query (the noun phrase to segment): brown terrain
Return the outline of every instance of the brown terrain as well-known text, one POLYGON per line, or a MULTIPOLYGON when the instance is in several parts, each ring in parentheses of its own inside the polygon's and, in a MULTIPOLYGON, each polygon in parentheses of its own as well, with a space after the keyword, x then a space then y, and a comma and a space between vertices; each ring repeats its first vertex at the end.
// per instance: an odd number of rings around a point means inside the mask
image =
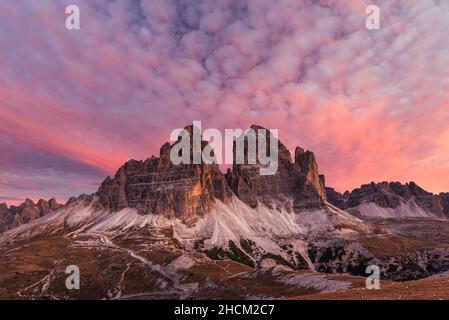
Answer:
MULTIPOLYGON (((336 300, 343 299, 403 300, 410 299, 449 299, 449 273, 415 281, 394 282, 389 280, 381 280, 381 290, 368 290, 365 286, 365 278, 343 274, 324 274, 284 269, 275 272, 271 270, 258 271, 231 260, 207 261, 199 262, 180 272, 180 290, 169 291, 154 291, 160 284, 161 275, 148 270, 146 263, 131 257, 121 249, 103 247, 91 248, 81 246, 67 237, 52 237, 19 244, 13 249, 2 251, 0 261, 0 299, 100 299, 104 298, 117 299, 172 299, 176 298, 205 299, 328 299, 336 300), (79 265, 81 274, 80 290, 67 290, 65 286, 66 275, 65 268, 75 262, 79 265), (292 284, 279 280, 287 277, 299 277, 298 283, 292 284), (307 281, 308 277, 314 277, 317 282, 307 281)), ((116 243, 123 248, 133 248, 139 255, 152 262, 167 265, 181 255, 183 251, 149 250, 133 241, 121 240, 116 243)))

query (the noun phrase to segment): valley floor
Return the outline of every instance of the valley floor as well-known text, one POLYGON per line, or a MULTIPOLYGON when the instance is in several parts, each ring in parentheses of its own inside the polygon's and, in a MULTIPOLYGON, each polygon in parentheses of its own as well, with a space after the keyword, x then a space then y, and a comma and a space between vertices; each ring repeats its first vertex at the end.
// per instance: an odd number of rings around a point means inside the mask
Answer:
POLYGON ((4 244, 0 250, 0 299, 364 299, 449 299, 449 273, 415 281, 399 282, 381 281, 381 290, 366 290, 365 285, 365 278, 340 274, 326 274, 307 271, 293 271, 279 266, 257 271, 239 263, 228 260, 214 261, 198 253, 187 255, 177 248, 165 249, 149 248, 144 244, 135 239, 110 239, 103 236, 76 239, 66 236, 54 236, 16 244, 10 248, 4 244), (70 265, 78 265, 80 269, 80 290, 68 290, 65 286, 67 275, 64 270, 70 265))

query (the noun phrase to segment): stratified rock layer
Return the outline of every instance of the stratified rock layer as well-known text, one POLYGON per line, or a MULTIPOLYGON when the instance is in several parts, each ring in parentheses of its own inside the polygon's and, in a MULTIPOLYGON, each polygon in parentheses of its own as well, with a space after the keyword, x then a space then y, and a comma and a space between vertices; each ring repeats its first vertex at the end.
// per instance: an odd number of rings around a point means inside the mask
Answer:
MULTIPOLYGON (((133 208, 142 214, 158 214, 171 218, 175 217, 184 220, 194 219, 209 212, 212 204, 217 199, 225 203, 229 202, 232 197, 232 191, 244 202, 253 207, 257 206, 258 202, 262 202, 267 205, 283 203, 289 204, 292 199, 294 209, 321 207, 325 202, 324 176, 319 175, 315 157, 312 152, 297 147, 293 163, 290 153, 283 144, 279 142, 279 152, 278 169, 275 174, 265 176, 260 174, 261 163, 253 164, 234 165, 232 171, 228 171, 225 179, 217 164, 184 164, 174 165, 170 160, 170 152, 181 140, 173 144, 166 143, 161 148, 159 158, 152 157, 144 161, 131 160, 124 164, 117 172, 113 178, 108 177, 102 184, 97 193, 101 205, 111 211, 116 211, 126 208, 133 208)), ((185 127, 191 138, 190 150, 191 154, 190 159, 193 160, 194 145, 192 137, 194 126, 185 127)), ((200 150, 204 150, 208 143, 202 141, 200 150)), ((245 142, 245 160, 248 155, 247 144, 245 142)), ((263 127, 252 126, 256 132, 263 127)), ((269 136, 269 130, 265 132, 269 136)), ((234 142, 234 152, 236 147, 234 142)))
MULTIPOLYGON (((170 160, 170 152, 177 142, 172 145, 167 143, 162 146, 159 158, 151 157, 144 161, 130 160, 119 169, 113 178, 108 177, 102 184, 97 193, 100 203, 111 211, 117 211, 128 207, 136 209, 141 214, 157 214, 171 218, 175 217, 185 220, 194 219, 209 212, 212 204, 216 198, 225 203, 229 202, 232 194, 217 164, 184 164, 174 165, 170 160)), ((193 139, 191 139, 191 160, 193 156, 193 139)), ((192 126, 186 128, 192 138, 192 126)), ((202 143, 202 149, 207 145, 202 143)))
MULTIPOLYGON (((292 209, 290 206, 290 200, 292 200, 293 209, 316 208, 321 207, 325 201, 324 177, 319 175, 315 157, 312 152, 297 148, 295 154, 295 160, 293 163, 291 155, 287 148, 278 140, 278 168, 276 173, 271 175, 260 175, 260 169, 262 166, 258 160, 256 164, 248 164, 248 139, 244 140, 244 164, 234 164, 232 171, 228 170, 226 177, 227 182, 235 194, 245 203, 254 208, 260 202, 270 207, 274 205, 284 204, 287 208, 292 209)), ((265 130, 267 137, 267 155, 269 150, 269 142, 270 136, 274 139, 269 130, 255 125, 251 127, 258 135, 259 130, 265 130)), ((234 143, 234 154, 237 147, 237 143, 234 143)), ((257 134, 257 145, 259 143, 257 134)))

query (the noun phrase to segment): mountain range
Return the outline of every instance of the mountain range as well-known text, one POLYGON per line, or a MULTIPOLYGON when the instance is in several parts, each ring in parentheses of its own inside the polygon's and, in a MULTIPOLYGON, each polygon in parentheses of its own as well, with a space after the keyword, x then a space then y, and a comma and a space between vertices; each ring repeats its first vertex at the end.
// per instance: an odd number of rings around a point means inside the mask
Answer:
POLYGON ((353 212, 358 208, 361 215, 368 215, 390 217, 413 216, 426 216, 449 217, 449 193, 442 193, 436 195, 426 191, 413 182, 408 183, 404 185, 398 182, 386 182, 376 183, 372 182, 354 190, 343 194, 337 192, 331 188, 326 188, 326 193, 328 201, 341 209, 353 212), (375 212, 369 210, 369 207, 374 208, 375 212))
POLYGON ((35 204, 32 200, 27 198, 23 203, 18 206, 13 206, 9 207, 4 203, 0 203, 0 233, 5 231, 30 222, 55 211, 63 206, 57 202, 55 198, 49 200, 45 200, 41 199, 35 204))
MULTIPOLYGON (((260 164, 234 164, 224 175, 217 164, 171 164, 170 152, 177 143, 166 143, 161 147, 159 157, 153 156, 143 161, 130 160, 118 169, 114 176, 105 178, 95 194, 72 197, 63 207, 53 199, 35 204, 28 199, 18 207, 0 206, 0 296, 4 298, 90 298, 194 299, 201 298, 268 298, 307 297, 325 293, 358 292, 363 289, 366 269, 369 265, 379 266, 382 278, 387 286, 397 281, 416 281, 449 271, 449 192, 435 195, 424 190, 415 183, 402 184, 398 182, 371 183, 342 194, 326 186, 324 175, 320 174, 314 153, 297 147, 293 156, 280 140, 278 146, 278 172, 273 175, 259 175, 260 164), (73 292, 64 287, 67 265, 78 265, 81 271, 81 289, 73 292)), ((248 141, 244 140, 245 160, 248 156, 248 141)), ((252 129, 257 132, 265 128, 253 125, 252 129)), ((185 128, 192 135, 193 126, 185 128)))

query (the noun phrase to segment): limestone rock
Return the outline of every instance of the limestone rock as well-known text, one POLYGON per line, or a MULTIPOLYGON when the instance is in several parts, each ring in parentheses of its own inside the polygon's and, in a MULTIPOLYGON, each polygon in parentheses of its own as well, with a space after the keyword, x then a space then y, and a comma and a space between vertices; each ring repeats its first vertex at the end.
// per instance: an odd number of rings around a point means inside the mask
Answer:
POLYGON ((449 217, 449 193, 441 193, 439 194, 439 198, 440 198, 443 210, 443 214, 447 217, 449 217))
POLYGON ((354 189, 351 193, 340 194, 333 189, 327 188, 328 201, 341 209, 346 209, 356 207, 363 203, 370 202, 374 203, 380 207, 395 209, 407 202, 412 200, 424 210, 437 216, 448 216, 449 206, 446 194, 435 195, 426 191, 420 187, 414 182, 403 184, 399 182, 386 182, 376 183, 372 182, 369 184, 363 185, 359 188, 354 189))
MULTIPOLYGON (((309 152, 298 152, 295 156, 295 162, 292 161, 291 155, 287 148, 278 140, 278 168, 276 173, 271 175, 261 175, 259 171, 262 166, 258 160, 255 164, 250 164, 248 160, 248 138, 244 139, 244 164, 234 164, 232 170, 228 170, 226 177, 227 182, 234 193, 244 202, 252 207, 256 207, 260 202, 270 207, 280 205, 284 205, 287 209, 291 209, 290 200, 292 200, 293 209, 318 208, 323 206, 325 200, 324 183, 324 178, 319 176, 318 169, 313 153, 309 152)), ((268 155, 270 131, 262 127, 254 125, 250 127, 258 134, 260 130, 265 130, 267 137, 267 145, 266 150, 268 155)), ((234 160, 237 146, 237 142, 234 142, 234 160)), ((258 147, 259 141, 257 134, 256 144, 258 147)))
MULTIPOLYGON (((127 207, 136 209, 141 214, 157 214, 171 218, 175 217, 185 220, 194 219, 209 212, 215 199, 228 203, 232 194, 217 164, 206 164, 202 162, 198 164, 182 164, 176 165, 171 162, 169 156, 172 149, 179 141, 171 145, 167 143, 161 147, 159 158, 153 156, 144 161, 130 160, 119 169, 113 178, 108 177, 101 185, 97 193, 102 206, 112 211, 117 211, 127 207)), ((192 138, 193 126, 185 128, 192 138)), ((191 139, 190 151, 193 158, 193 139, 191 139)), ((201 150, 207 145, 202 142, 201 150)))
POLYGON ((10 211, 5 203, 1 203, 3 204, 0 204, 0 232, 4 232, 4 231, 8 230, 9 226, 12 225, 12 224, 14 220, 14 214, 10 211))
POLYGON ((316 159, 314 153, 310 151, 306 151, 298 146, 295 151, 295 161, 301 168, 302 173, 305 175, 307 183, 315 190, 319 193, 320 198, 324 199, 326 198, 325 185, 325 180, 324 175, 320 175, 318 171, 318 167, 316 159))
POLYGON ((334 189, 329 187, 326 187, 326 191, 327 201, 337 207, 343 210, 347 208, 347 204, 349 197, 350 193, 347 191, 343 194, 342 194, 338 192, 334 189))
POLYGON ((24 203, 23 203, 18 206, 11 206, 9 209, 6 204, 0 204, 0 232, 3 232, 12 228, 31 222, 55 211, 61 207, 53 197, 50 201, 48 201, 41 199, 35 204, 32 199, 27 198, 24 203))

